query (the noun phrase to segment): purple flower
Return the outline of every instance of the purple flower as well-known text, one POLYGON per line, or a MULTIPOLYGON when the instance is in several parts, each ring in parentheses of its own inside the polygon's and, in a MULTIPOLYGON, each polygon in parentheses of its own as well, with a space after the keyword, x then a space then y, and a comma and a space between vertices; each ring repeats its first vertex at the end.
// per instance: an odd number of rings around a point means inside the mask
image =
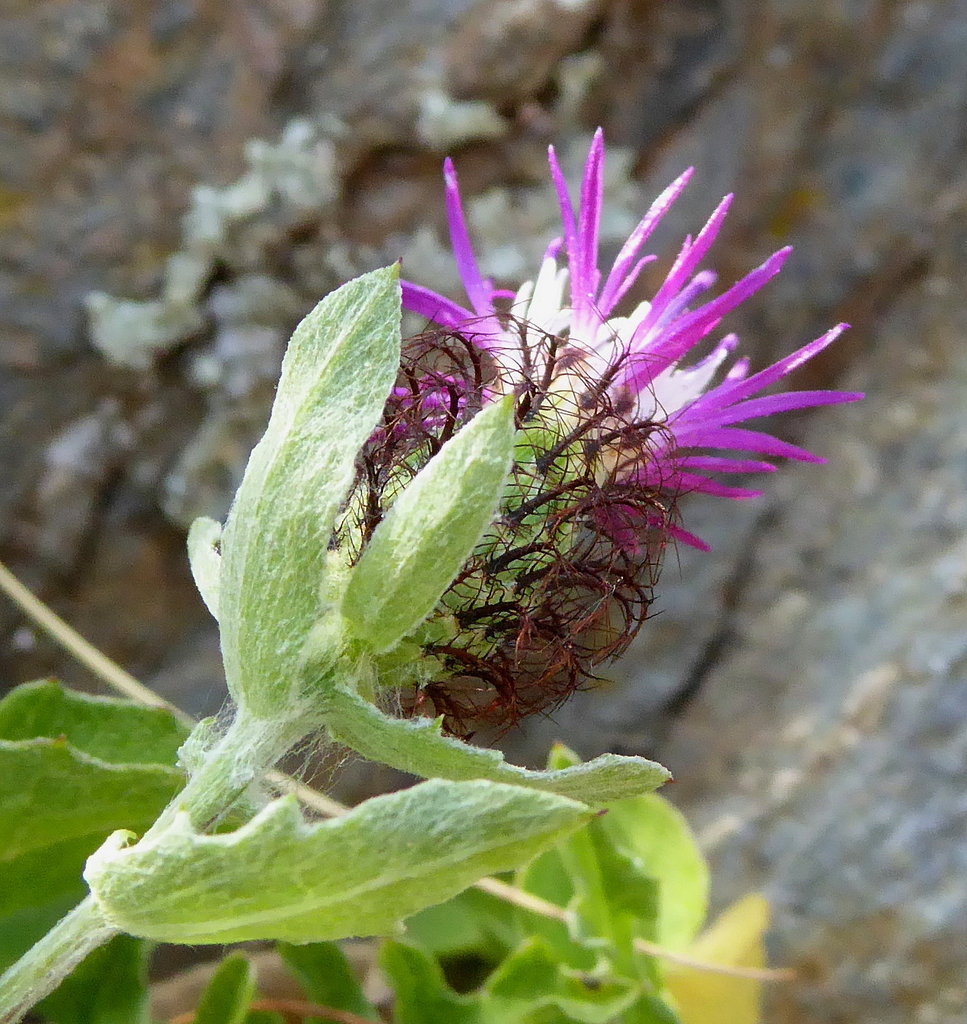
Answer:
MULTIPOLYGON (((550 168, 560 207, 564 234, 549 245, 535 280, 523 283, 515 293, 497 289, 482 277, 469 238, 452 161, 445 161, 446 203, 453 251, 470 306, 463 306, 419 285, 403 282, 404 306, 470 341, 496 367, 492 395, 516 391, 529 371, 524 354, 539 349, 536 338, 558 338, 554 387, 581 405, 580 391, 596 381, 624 420, 652 425, 647 452, 621 466, 622 483, 640 486, 643 492, 675 495, 696 491, 733 498, 757 497, 762 492, 724 484, 706 474, 774 471, 774 464, 749 455, 823 462, 822 458, 769 434, 737 425, 773 413, 858 400, 860 393, 823 390, 760 394, 833 342, 848 325, 840 324, 775 364, 750 376, 746 357, 729 362, 739 340, 731 333, 720 339, 705 357, 688 363, 689 354, 716 329, 726 315, 778 273, 791 250, 784 247, 718 297, 702 301, 717 279, 712 271, 698 269, 721 226, 732 197, 726 196, 694 239, 688 236, 656 295, 624 316, 613 315, 652 256, 639 254, 657 224, 684 189, 693 171, 688 169, 659 196, 626 241, 606 276, 598 269, 598 234, 603 198, 603 135, 599 128, 590 145, 576 214, 552 146, 549 151, 550 168)), ((681 541, 706 550, 705 542, 667 521, 663 528, 681 541)))

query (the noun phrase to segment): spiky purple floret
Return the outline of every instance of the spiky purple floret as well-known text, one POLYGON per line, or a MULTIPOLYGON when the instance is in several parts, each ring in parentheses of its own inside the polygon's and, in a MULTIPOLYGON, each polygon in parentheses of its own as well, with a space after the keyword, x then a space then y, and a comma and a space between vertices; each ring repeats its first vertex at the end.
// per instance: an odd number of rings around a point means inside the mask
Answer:
MULTIPOLYGON (((516 348, 507 313, 535 330, 563 337, 582 361, 585 373, 597 371, 617 406, 630 399, 636 418, 658 424, 653 451, 629 473, 641 485, 676 492, 697 491, 733 498, 751 498, 762 492, 723 484, 705 474, 767 472, 776 468, 769 462, 706 452, 745 453, 817 462, 822 458, 765 433, 739 428, 734 425, 775 413, 858 400, 860 393, 823 390, 795 391, 761 397, 760 391, 781 380, 834 341, 848 325, 841 324, 766 369, 749 376, 747 358, 736 359, 716 385, 712 381, 738 344, 735 335, 726 335, 707 356, 686 367, 681 362, 738 306, 778 273, 792 249, 781 249, 717 297, 695 306, 716 281, 716 274, 698 269, 719 231, 733 197, 726 195, 694 239, 688 236, 651 303, 641 303, 628 317, 613 317, 614 309, 627 294, 652 255, 640 255, 646 241, 694 173, 690 167, 657 198, 622 247, 603 282, 598 265, 598 240, 603 198, 604 136, 599 128, 591 142, 576 212, 553 147, 549 149, 550 170, 561 212, 563 235, 549 245, 539 276, 513 293, 496 289, 480 273, 465 221, 453 162, 445 161, 446 206, 454 256, 471 308, 464 307, 424 287, 403 282, 403 306, 446 328, 464 333, 480 349, 494 353, 503 378, 497 390, 514 391, 516 366, 501 355, 516 348), (563 253, 571 301, 565 306, 561 292, 566 279, 557 264, 563 253)), ((674 529, 677 538, 700 548, 707 545, 682 529, 674 529)))

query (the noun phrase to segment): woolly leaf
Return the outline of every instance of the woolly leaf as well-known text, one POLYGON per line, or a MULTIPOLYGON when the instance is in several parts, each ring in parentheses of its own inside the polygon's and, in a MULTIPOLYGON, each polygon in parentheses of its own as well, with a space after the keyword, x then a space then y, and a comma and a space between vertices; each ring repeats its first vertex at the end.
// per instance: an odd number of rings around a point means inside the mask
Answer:
POLYGON ((86 858, 115 828, 146 829, 183 784, 183 776, 173 765, 185 731, 167 711, 141 707, 128 702, 72 693, 48 681, 16 687, 0 704, 0 869, 5 883, 0 887, 0 916, 70 896, 83 897, 81 871, 86 858))
POLYGON ((193 830, 186 815, 178 815, 168 828, 132 847, 124 848, 125 836, 117 834, 89 859, 85 875, 101 911, 111 924, 132 934, 182 943, 215 943, 271 938, 303 942, 392 932, 400 920, 425 907, 449 898, 483 875, 516 867, 589 819, 588 808, 555 795, 482 781, 457 783, 434 780, 402 792, 371 799, 338 819, 312 824, 304 822, 293 797, 278 799, 236 832, 203 836, 193 830))
POLYGON ((452 780, 487 779, 554 793, 592 804, 608 803, 621 798, 654 790, 670 778, 670 773, 660 765, 642 758, 605 754, 588 762, 559 770, 533 771, 508 764, 499 751, 471 746, 441 733, 441 722, 422 719, 403 720, 389 717, 367 701, 342 686, 328 692, 325 706, 326 724, 335 738, 370 759, 425 778, 443 778, 452 780))
POLYGON ((334 519, 353 478, 357 451, 376 427, 400 363, 400 290, 396 265, 360 277, 325 297, 297 328, 286 351, 274 406, 266 432, 252 453, 222 536, 219 612, 227 684, 235 700, 257 716, 274 717, 300 686, 299 662, 308 633, 322 611, 319 596, 334 519))

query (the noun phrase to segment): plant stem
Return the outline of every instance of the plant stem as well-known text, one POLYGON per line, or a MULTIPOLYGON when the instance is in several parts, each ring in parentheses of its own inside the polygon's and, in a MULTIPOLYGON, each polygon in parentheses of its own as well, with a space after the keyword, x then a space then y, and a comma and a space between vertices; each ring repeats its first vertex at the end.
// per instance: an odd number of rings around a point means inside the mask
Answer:
POLYGON ((145 838, 156 835, 168 827, 176 812, 187 812, 194 828, 201 830, 229 809, 252 783, 259 778, 312 729, 305 719, 298 721, 283 719, 270 720, 250 717, 241 709, 223 737, 206 753, 184 789, 176 796, 147 832, 145 838))
POLYGON ((0 1024, 16 1024, 32 1006, 55 989, 88 954, 117 934, 118 930, 105 921, 93 897, 89 896, 55 926, 0 978, 0 1024))

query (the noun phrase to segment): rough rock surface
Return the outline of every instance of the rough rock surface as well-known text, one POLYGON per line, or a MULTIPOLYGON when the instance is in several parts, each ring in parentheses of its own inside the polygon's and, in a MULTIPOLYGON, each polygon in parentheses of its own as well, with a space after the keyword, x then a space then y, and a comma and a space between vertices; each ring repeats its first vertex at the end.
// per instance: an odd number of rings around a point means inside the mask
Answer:
POLYGON ((774 938, 777 957, 797 970, 804 984, 776 994, 776 1021, 955 1021, 967 1016, 962 937, 967 914, 967 802, 963 793, 967 754, 967 638, 963 627, 967 586, 967 346, 967 204, 937 237, 923 278, 884 313, 875 356, 850 376, 871 394, 863 405, 818 418, 807 442, 830 456, 823 488, 810 487, 802 470, 788 474, 775 491, 768 524, 759 530, 740 597, 728 616, 732 640, 709 669, 700 693, 674 725, 659 753, 680 779, 675 795, 705 838, 721 900, 761 887, 775 906, 774 938))
MULTIPOLYGON (((775 950, 809 982, 776 994, 775 1019, 789 1022, 951 1021, 963 1018, 964 802, 958 791, 967 727, 963 695, 964 357, 967 0, 792 3, 768 0, 234 0, 9 2, 0 24, 0 557, 106 652, 196 713, 220 704, 216 635, 184 567, 184 527, 195 514, 221 515, 266 415, 284 339, 302 312, 341 280, 402 255, 409 275, 446 291, 457 284, 442 238, 439 160, 455 154, 486 271, 510 285, 533 268, 556 219, 542 150, 553 138, 574 173, 591 127, 603 123, 610 146, 605 256, 650 198, 691 162, 699 173, 655 241, 664 256, 733 188, 738 198, 711 261, 726 284, 787 241, 797 250, 781 277, 729 323, 762 363, 844 318, 856 324, 848 339, 801 374, 796 386, 820 386, 846 374, 872 396, 858 408, 785 423, 786 437, 803 431, 832 465, 785 470, 768 500, 740 507, 719 500, 686 504, 687 524, 715 545, 712 557, 684 551, 665 568, 658 614, 603 693, 581 695, 556 718, 506 739, 516 756, 539 762, 549 739, 562 736, 587 755, 603 748, 664 755, 680 779, 673 791, 700 824, 712 851, 720 899, 760 886, 776 900, 775 950)), ((0 677, 9 684, 50 672, 88 686, 92 682, 0 600, 0 677)), ((360 794, 375 784, 358 763, 342 774, 343 792, 360 794)))

